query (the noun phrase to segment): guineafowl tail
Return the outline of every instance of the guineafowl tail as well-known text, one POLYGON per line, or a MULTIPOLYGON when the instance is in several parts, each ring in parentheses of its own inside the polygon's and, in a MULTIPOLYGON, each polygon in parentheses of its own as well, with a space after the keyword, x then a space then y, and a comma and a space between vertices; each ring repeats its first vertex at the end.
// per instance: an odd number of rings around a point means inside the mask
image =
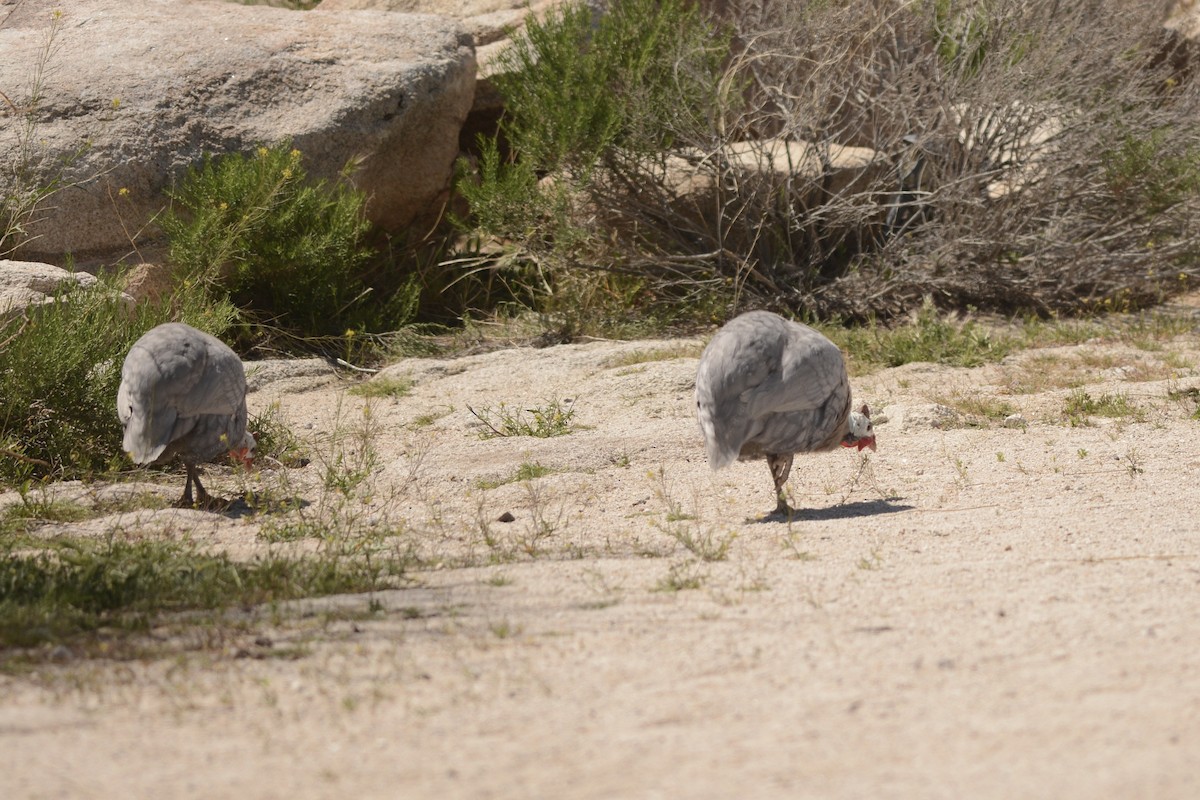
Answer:
POLYGON ((142 465, 153 463, 163 454, 171 440, 171 436, 177 417, 176 413, 169 409, 161 409, 156 412, 147 408, 146 404, 134 398, 127 385, 123 383, 118 394, 118 415, 123 425, 123 448, 131 457, 134 463, 142 465))
MULTIPOLYGON (((146 417, 141 415, 133 415, 126 424, 123 441, 123 448, 131 457, 135 464, 144 465, 152 463, 158 459, 167 447, 168 441, 160 434, 155 431, 154 427, 146 417)), ((167 426, 168 434, 171 428, 167 426)))
POLYGON ((705 443, 710 466, 715 470, 722 469, 736 460, 739 454, 740 444, 732 442, 728 427, 717 424, 713 412, 715 410, 703 403, 698 403, 697 416, 705 443))

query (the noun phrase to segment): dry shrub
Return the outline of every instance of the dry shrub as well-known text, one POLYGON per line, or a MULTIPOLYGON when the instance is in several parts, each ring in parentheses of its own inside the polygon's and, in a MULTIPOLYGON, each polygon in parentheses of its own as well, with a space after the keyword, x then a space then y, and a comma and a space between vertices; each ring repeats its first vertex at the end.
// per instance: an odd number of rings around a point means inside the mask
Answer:
MULTIPOLYGON (((688 88, 709 81, 714 90, 655 118, 625 81, 609 80, 608 87, 631 111, 617 117, 662 125, 651 138, 662 148, 629 147, 629 137, 605 139, 584 164, 523 163, 528 175, 552 174, 532 191, 556 193, 555 212, 531 237, 518 230, 491 229, 536 263, 550 294, 556 285, 580 290, 566 275, 617 276, 640 289, 633 302, 664 302, 727 314, 749 304, 844 318, 892 317, 930 296, 940 306, 1045 312, 1139 307, 1193 284, 1200 274, 1194 255, 1200 242, 1200 110, 1186 42, 1172 38, 1135 0, 1106 0, 1069 4, 1011 0, 822 3, 787 1, 731 5, 720 22, 733 32, 733 47, 713 76, 695 74, 713 63, 705 41, 676 38, 671 79, 688 88)), ((510 102, 511 130, 527 135, 536 117, 510 102)), ((518 135, 512 142, 516 159, 528 156, 518 135)))

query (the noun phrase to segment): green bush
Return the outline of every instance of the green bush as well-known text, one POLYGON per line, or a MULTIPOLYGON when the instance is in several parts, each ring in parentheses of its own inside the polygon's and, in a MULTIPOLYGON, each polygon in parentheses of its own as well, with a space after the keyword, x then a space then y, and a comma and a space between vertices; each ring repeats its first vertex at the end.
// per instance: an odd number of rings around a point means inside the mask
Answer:
POLYGON ((502 66, 495 80, 512 112, 503 123, 504 133, 521 156, 542 171, 568 171, 581 180, 600 161, 630 152, 653 154, 673 146, 677 132, 686 128, 689 117, 709 115, 717 107, 722 62, 729 52, 729 38, 714 30, 694 4, 679 0, 625 0, 600 13, 581 3, 566 4, 542 18, 527 19, 525 31, 501 57, 502 66))
MULTIPOLYGON (((694 5, 680 0, 625 0, 600 15, 582 3, 569 3, 540 18, 529 17, 523 33, 503 55, 496 81, 508 108, 497 139, 481 141, 478 170, 464 171, 455 185, 471 206, 471 217, 459 224, 488 240, 508 243, 507 253, 491 262, 511 298, 560 317, 573 330, 572 317, 628 321, 629 312, 644 313, 658 301, 660 309, 677 310, 670 292, 645 292, 645 279, 604 256, 607 238, 617 235, 581 205, 603 184, 623 181, 632 186, 643 182, 643 173, 660 171, 665 150, 684 145, 697 126, 717 124, 727 88, 721 68, 730 51, 730 35, 714 27, 694 5)), ((487 257, 463 262, 477 280, 482 276, 487 257)))
POLYGON ((65 292, 54 302, 32 308, 0 325, 0 448, 0 481, 15 485, 34 477, 56 476, 76 479, 108 468, 120 462, 122 434, 115 407, 122 363, 130 347, 148 328, 176 318, 219 336, 232 323, 233 309, 226 303, 211 304, 198 284, 189 284, 180 288, 171 304, 127 306, 116 287, 116 281, 108 279, 89 287, 78 287, 65 292))
POLYGON ((170 240, 170 259, 187 274, 214 287, 243 311, 260 338, 271 329, 294 341, 311 337, 339 337, 365 331, 394 330, 412 318, 418 295, 416 286, 392 275, 372 283, 366 280, 377 256, 365 241, 370 225, 364 215, 365 195, 343 179, 333 183, 308 180, 300 152, 286 144, 259 148, 252 155, 232 154, 208 159, 188 172, 172 195, 173 204, 160 223, 170 240))

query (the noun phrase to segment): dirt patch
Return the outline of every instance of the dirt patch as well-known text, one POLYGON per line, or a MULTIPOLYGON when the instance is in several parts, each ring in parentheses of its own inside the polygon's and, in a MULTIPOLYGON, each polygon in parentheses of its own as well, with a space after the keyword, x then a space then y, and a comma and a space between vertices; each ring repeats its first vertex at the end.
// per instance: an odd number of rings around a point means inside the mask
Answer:
MULTIPOLYGON (((1193 418, 1200 341, 1189 335, 1153 351, 1090 344, 1021 353, 998 365, 968 370, 914 364, 855 379, 856 396, 885 411, 876 454, 835 453, 798 458, 790 485, 795 519, 763 518, 775 506, 768 471, 761 462, 709 471, 691 409, 697 342, 597 343, 398 363, 385 374, 413 379, 409 396, 369 400, 346 393, 352 382, 313 365, 256 382, 251 411, 272 408, 310 444, 312 464, 251 476, 256 487, 308 500, 313 515, 328 496, 329 462, 373 453, 361 488, 336 512, 383 532, 422 558, 408 589, 301 603, 301 613, 260 614, 223 649, 141 662, 74 662, 0 680, 0 797, 826 797, 1199 796, 1200 754, 1200 422, 1193 418), (571 410, 569 436, 482 438, 478 412, 529 413, 553 401, 571 410), (1063 405, 1075 392, 1126 397, 1138 415, 1070 418, 1063 405), (531 481, 517 477, 523 463, 549 470, 531 481)), ((222 516, 166 509, 116 514, 76 525, 75 533, 187 536, 245 558, 276 546, 261 535, 271 515, 222 516)), ((212 488, 237 493, 241 478, 213 468, 212 488)))

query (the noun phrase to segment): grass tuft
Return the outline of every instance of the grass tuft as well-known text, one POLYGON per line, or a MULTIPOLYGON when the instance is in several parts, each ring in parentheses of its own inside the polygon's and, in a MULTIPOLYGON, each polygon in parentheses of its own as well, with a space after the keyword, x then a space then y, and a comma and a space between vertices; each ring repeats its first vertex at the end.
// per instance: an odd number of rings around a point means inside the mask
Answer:
POLYGON ((268 555, 249 562, 237 562, 224 553, 204 553, 189 545, 163 541, 127 542, 113 539, 105 542, 59 540, 42 552, 5 552, 0 558, 0 650, 69 642, 102 629, 119 634, 145 630, 168 613, 187 611, 213 611, 329 594, 371 591, 394 585, 394 578, 404 574, 404 561, 378 556, 369 560, 330 555, 299 557, 268 555))
POLYGON ((389 398, 396 399, 410 395, 415 384, 412 378, 408 376, 393 377, 389 376, 366 381, 351 388, 348 393, 358 396, 368 398, 389 398))
POLYGON ((1145 411, 1137 405, 1124 393, 1104 393, 1096 397, 1081 389, 1076 389, 1069 395, 1064 403, 1063 414, 1072 427, 1084 427, 1090 424, 1088 417, 1101 417, 1119 419, 1131 419, 1139 422, 1145 420, 1145 411))
POLYGON ((477 409, 466 407, 484 426, 479 436, 484 439, 503 437, 528 436, 539 438, 548 438, 568 434, 576 430, 572 423, 575 411, 571 399, 564 403, 554 398, 544 405, 524 410, 514 410, 502 402, 497 407, 477 409))

